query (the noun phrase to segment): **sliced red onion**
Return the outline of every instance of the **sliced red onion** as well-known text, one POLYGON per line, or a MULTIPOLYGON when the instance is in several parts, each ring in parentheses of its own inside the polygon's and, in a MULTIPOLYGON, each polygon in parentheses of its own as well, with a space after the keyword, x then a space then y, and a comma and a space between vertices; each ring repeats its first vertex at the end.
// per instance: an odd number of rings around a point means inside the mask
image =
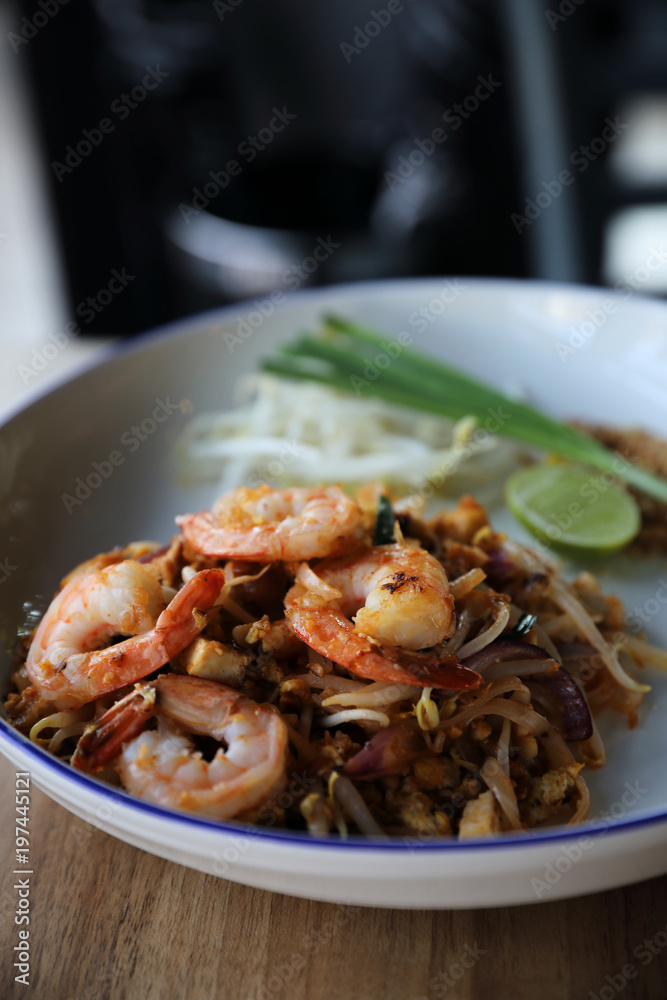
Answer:
POLYGON ((496 639, 477 652, 460 660, 463 665, 479 672, 493 663, 505 660, 517 660, 549 657, 549 653, 539 646, 519 640, 505 639, 496 639))
POLYGON ((350 778, 362 780, 374 780, 382 776, 399 773, 410 763, 425 752, 424 742, 414 725, 406 722, 402 722, 387 727, 374 735, 354 757, 347 761, 342 772, 350 778))
POLYGON ((488 576, 499 581, 507 580, 516 575, 518 568, 515 562, 503 548, 497 548, 487 552, 488 560, 484 563, 483 567, 488 576))
MULTIPOLYGON (((568 671, 554 661, 555 669, 539 675, 539 683, 545 686, 557 705, 560 716, 558 724, 566 740, 571 741, 587 740, 592 736, 593 728, 589 706, 584 695, 568 671)), ((509 660, 525 660, 549 658, 549 654, 540 646, 515 640, 497 639, 486 647, 469 657, 460 661, 465 665, 483 673, 484 669, 494 663, 509 660)), ((565 656, 563 649, 559 646, 559 651, 565 656)))
POLYGON ((558 704, 561 717, 558 721, 558 727, 567 741, 578 741, 590 739, 593 734, 593 724, 589 707, 585 696, 571 675, 564 667, 560 666, 557 670, 541 676, 540 683, 546 686, 558 704))
POLYGON ((109 708, 94 724, 87 727, 80 739, 71 761, 72 766, 86 772, 91 773, 100 770, 113 760, 120 752, 123 744, 130 741, 140 734, 155 711, 155 689, 151 684, 138 685, 129 693, 109 708))

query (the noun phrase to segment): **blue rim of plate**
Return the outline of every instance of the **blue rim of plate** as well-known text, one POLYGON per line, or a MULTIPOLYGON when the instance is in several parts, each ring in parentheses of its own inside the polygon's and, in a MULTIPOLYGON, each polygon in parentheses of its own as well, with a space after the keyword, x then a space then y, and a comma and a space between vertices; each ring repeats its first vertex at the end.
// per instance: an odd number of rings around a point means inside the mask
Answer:
MULTIPOLYGON (((439 843, 420 843, 417 836, 410 843, 355 837, 346 839, 320 838, 296 831, 277 832, 273 829, 241 823, 233 824, 167 809, 141 800, 78 771, 29 741, 0 717, 0 741, 12 743, 68 780, 122 806, 169 821, 225 833, 243 833, 257 840, 264 839, 301 847, 313 846, 342 851, 353 849, 407 852, 420 851, 437 852, 522 847, 623 832, 667 822, 667 809, 658 813, 602 823, 586 822, 572 828, 562 827, 555 832, 528 831, 520 835, 502 834, 495 838, 439 843)), ((23 412, 51 394, 124 355, 130 355, 160 340, 171 339, 212 322, 222 322, 228 317, 237 316, 246 303, 241 302, 182 318, 108 346, 97 357, 84 362, 69 375, 53 379, 42 391, 31 394, 27 401, 10 404, 1 416, 0 431, 23 412)), ((564 282, 535 281, 515 279, 469 278, 470 283, 478 285, 507 285, 555 290, 562 288, 571 294, 615 295, 611 290, 585 285, 573 286, 564 282)), ((387 281, 353 282, 330 287, 301 290, 286 294, 284 302, 276 305, 276 312, 288 307, 295 296, 299 301, 342 295, 351 291, 362 294, 376 286, 386 287, 387 281)), ((448 275, 428 278, 400 279, 395 284, 435 285, 447 281, 448 275)), ((655 300, 649 296, 637 295, 638 302, 655 305, 655 300)))
POLYGON ((604 824, 583 823, 571 828, 561 826, 555 834, 552 827, 545 831, 527 831, 520 835, 502 834, 495 838, 460 841, 449 840, 443 843, 420 843, 417 834, 412 838, 405 836, 400 843, 395 839, 389 842, 368 837, 350 837, 344 840, 333 837, 323 838, 296 831, 278 831, 271 828, 239 823, 235 824, 168 809, 139 799, 76 770, 47 751, 33 744, 5 720, 0 718, 0 743, 4 741, 13 743, 33 758, 46 765, 62 776, 89 791, 115 803, 162 819, 202 829, 238 835, 239 831, 257 840, 267 839, 304 848, 311 846, 343 851, 353 849, 408 852, 421 851, 460 851, 540 845, 586 837, 600 837, 608 833, 618 833, 667 822, 667 812, 632 818, 624 821, 612 820, 604 824))

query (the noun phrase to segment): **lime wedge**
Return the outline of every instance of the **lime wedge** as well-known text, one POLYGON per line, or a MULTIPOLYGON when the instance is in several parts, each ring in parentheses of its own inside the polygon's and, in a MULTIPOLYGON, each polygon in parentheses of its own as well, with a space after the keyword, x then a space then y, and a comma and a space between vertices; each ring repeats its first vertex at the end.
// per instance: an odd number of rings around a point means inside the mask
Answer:
POLYGON ((517 471, 508 478, 505 487, 505 499, 510 510, 533 534, 552 545, 572 549, 605 552, 609 552, 619 549, 631 541, 640 530, 641 518, 637 504, 610 473, 600 473, 595 470, 567 463, 531 466, 517 471))

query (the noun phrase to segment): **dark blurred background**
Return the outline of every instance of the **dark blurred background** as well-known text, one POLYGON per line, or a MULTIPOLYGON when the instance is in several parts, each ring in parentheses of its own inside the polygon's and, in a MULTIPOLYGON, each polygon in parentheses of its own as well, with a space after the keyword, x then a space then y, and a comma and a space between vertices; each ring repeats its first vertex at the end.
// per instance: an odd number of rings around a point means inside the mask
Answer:
POLYGON ((667 259, 660 261, 667 190, 667 4, 657 0, 399 0, 314 2, 256 0, 22 0, 14 5, 9 43, 27 76, 63 260, 70 311, 86 333, 129 334, 214 305, 317 284, 396 276, 449 274, 533 277, 610 285, 627 282, 644 292, 667 290, 667 259))

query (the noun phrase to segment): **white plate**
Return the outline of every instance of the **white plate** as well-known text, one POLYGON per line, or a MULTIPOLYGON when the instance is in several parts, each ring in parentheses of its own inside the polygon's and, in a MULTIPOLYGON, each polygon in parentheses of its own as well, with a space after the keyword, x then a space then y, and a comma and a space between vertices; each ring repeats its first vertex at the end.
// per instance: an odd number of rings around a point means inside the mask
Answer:
MULTIPOLYGON (((393 336, 404 330, 414 335, 414 343, 505 389, 521 386, 534 401, 556 416, 585 418, 621 425, 638 424, 663 434, 667 423, 667 307, 638 297, 613 299, 606 291, 517 282, 431 279, 355 285, 295 295, 277 309, 265 303, 195 317, 138 341, 17 413, 0 429, 1 501, 5 567, 0 594, 0 623, 4 649, 9 649, 27 608, 43 611, 61 576, 80 560, 133 539, 171 537, 174 514, 210 504, 209 487, 188 488, 173 481, 169 468, 170 450, 191 414, 232 405, 237 376, 254 369, 260 357, 329 310, 365 321, 393 336)), ((451 908, 501 905, 554 899, 610 888, 667 872, 667 727, 665 723, 666 677, 651 673, 653 686, 634 732, 628 732, 618 718, 604 721, 609 758, 605 769, 589 775, 594 819, 588 825, 476 842, 338 842, 209 821, 149 806, 76 772, 34 746, 4 723, 0 724, 0 748, 34 783, 72 812, 131 844, 189 866, 254 886, 317 899, 381 906, 451 908)), ((605 586, 648 615, 647 632, 654 642, 667 647, 666 603, 667 562, 632 562, 618 557, 597 567, 605 586)), ((9 655, 2 658, 3 677, 8 676, 9 655)))

